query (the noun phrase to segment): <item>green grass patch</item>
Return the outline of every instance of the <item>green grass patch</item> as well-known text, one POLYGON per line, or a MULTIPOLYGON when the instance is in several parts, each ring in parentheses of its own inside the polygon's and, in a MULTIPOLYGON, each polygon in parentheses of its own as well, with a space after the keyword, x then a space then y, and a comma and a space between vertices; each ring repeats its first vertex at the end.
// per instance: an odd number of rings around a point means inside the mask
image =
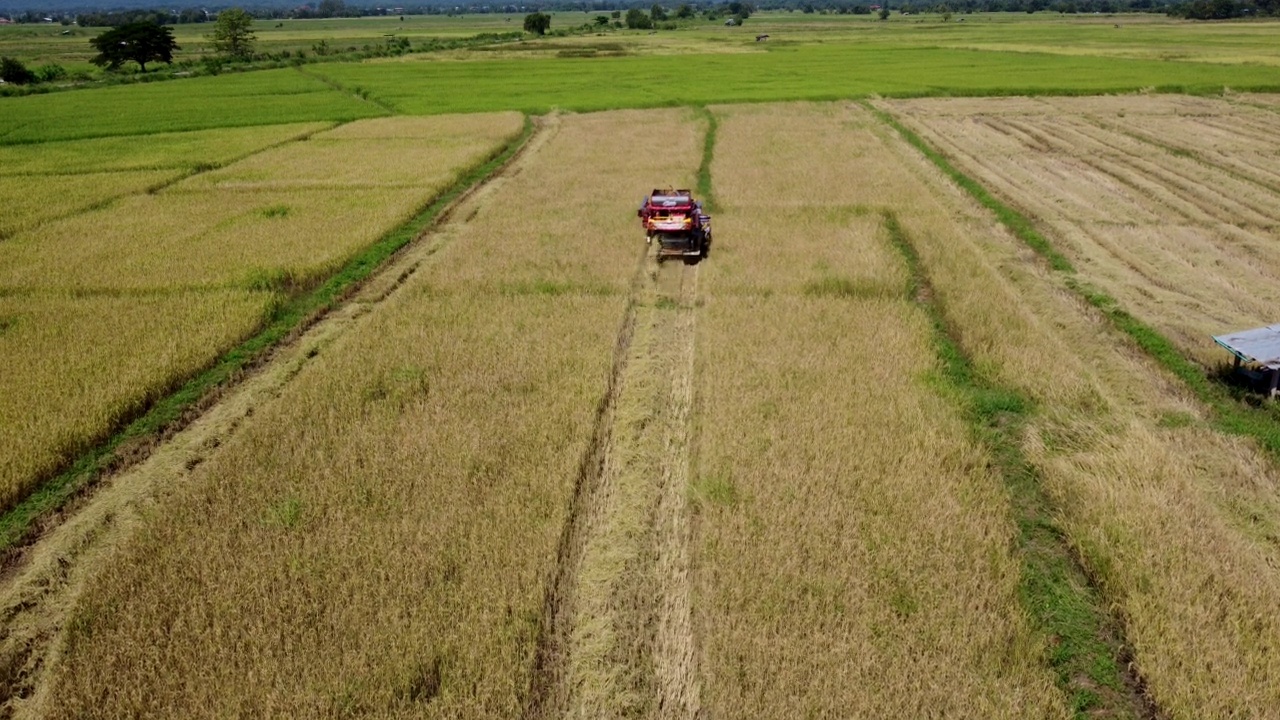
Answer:
POLYGON ((950 330, 941 308, 934 302, 921 261, 904 229, 891 211, 884 212, 884 222, 891 244, 900 253, 909 271, 907 293, 927 315, 931 323, 934 349, 942 363, 941 379, 947 395, 957 398, 973 433, 987 449, 1011 499, 1021 568, 1019 598, 1038 632, 1046 638, 1047 658, 1077 718, 1094 717, 1101 713, 1109 717, 1133 717, 1119 658, 1123 656, 1106 605, 1083 571, 1055 523, 1053 505, 1042 488, 1038 472, 1023 453, 1019 435, 1026 419, 1035 409, 1032 403, 1018 392, 997 385, 979 375, 950 330))
POLYGON ((131 449, 159 439, 169 429, 178 424, 206 398, 235 379, 237 375, 315 318, 333 308, 398 250, 408 244, 435 221, 443 210, 466 190, 490 175, 510 159, 532 134, 532 121, 527 117, 523 132, 496 153, 460 176, 458 180, 410 220, 358 254, 332 276, 313 287, 282 299, 259 332, 221 356, 212 366, 197 374, 176 390, 153 404, 140 416, 130 422, 100 445, 78 458, 72 466, 43 483, 23 501, 0 517, 0 550, 12 549, 27 537, 38 520, 61 506, 104 473, 116 467, 131 449))
POLYGON ((698 170, 696 190, 698 195, 702 200, 704 209, 709 213, 715 212, 719 210, 714 198, 711 174, 711 165, 713 161, 718 127, 718 120, 714 113, 704 107, 698 107, 699 114, 703 116, 707 123, 707 129, 704 138, 703 151, 700 165, 698 170))
POLYGON ((732 53, 704 51, 700 53, 642 54, 626 57, 567 58, 533 57, 519 59, 498 57, 482 62, 413 60, 325 65, 325 75, 344 86, 365 88, 372 97, 405 113, 424 114, 517 110, 540 113, 556 108, 578 111, 750 102, 843 100, 877 94, 890 97, 958 96, 1067 95, 1134 92, 1154 89, 1164 92, 1222 93, 1224 89, 1271 89, 1280 86, 1274 67, 1114 58, 1034 52, 938 47, 923 35, 898 37, 896 42, 863 42, 860 36, 748 49, 732 53), (466 93, 452 92, 458 87, 469 88, 466 93))
POLYGON ((387 115, 386 109, 336 90, 320 80, 288 68, 259 72, 105 88, 0 99, 0 146, 26 143, 236 127, 320 121, 345 121, 387 115))

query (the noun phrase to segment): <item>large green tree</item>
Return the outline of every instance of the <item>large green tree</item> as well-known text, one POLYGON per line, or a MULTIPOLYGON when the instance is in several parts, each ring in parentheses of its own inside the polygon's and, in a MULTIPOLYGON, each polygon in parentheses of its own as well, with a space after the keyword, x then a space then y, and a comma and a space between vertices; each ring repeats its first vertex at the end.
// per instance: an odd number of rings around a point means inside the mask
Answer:
POLYGON ((88 41, 100 53, 90 61, 96 64, 114 70, 124 63, 130 61, 137 62, 144 73, 147 62, 159 62, 172 63, 172 52, 181 48, 176 43, 170 28, 147 21, 123 24, 88 41))
POLYGON ((525 16, 523 27, 525 31, 539 35, 543 35, 549 30, 551 23, 551 19, 550 15, 540 12, 536 12, 525 16))
POLYGON ((218 15, 211 39, 215 50, 233 58, 248 59, 253 55, 253 44, 256 38, 252 29, 253 17, 241 8, 233 8, 221 11, 218 15))
POLYGON ((633 29, 653 29, 653 20, 643 10, 636 8, 632 8, 627 11, 625 18, 626 27, 633 29))

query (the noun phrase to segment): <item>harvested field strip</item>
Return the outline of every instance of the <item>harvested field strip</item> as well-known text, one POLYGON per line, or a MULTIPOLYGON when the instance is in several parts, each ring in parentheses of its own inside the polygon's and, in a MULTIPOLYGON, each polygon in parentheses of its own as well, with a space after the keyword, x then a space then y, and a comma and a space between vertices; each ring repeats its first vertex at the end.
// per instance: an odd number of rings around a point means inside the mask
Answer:
POLYGON ((1010 121, 1009 124, 1028 136, 1036 137, 1054 152, 1083 156, 1088 163, 1130 186, 1158 199, 1160 204, 1171 210, 1182 210, 1191 219, 1203 222, 1228 222, 1233 224, 1268 227, 1276 221, 1274 205, 1267 200, 1270 194, 1250 183, 1243 184, 1190 159, 1176 156, 1157 157, 1157 161, 1149 161, 1150 147, 1114 132, 1109 133, 1084 123, 1066 120, 1046 124, 1042 127, 1023 121, 1010 121))
MULTIPOLYGON (((1274 192, 1280 192, 1280 172, 1273 171, 1275 160, 1271 158, 1257 158, 1258 153, 1240 146, 1249 141, 1239 136, 1229 135, 1229 131, 1216 134, 1208 143, 1208 148, 1192 149, 1190 143, 1175 144, 1164 138, 1150 133, 1147 128, 1128 123, 1094 117, 1089 119, 1104 130, 1122 133, 1133 139, 1162 149, 1176 156, 1186 157, 1211 167, 1241 181, 1254 183, 1274 192)), ((1202 133, 1206 132, 1206 123, 1197 123, 1193 129, 1202 133)), ((1168 121, 1166 127, 1175 123, 1168 121)), ((1193 130, 1189 126, 1184 130, 1193 130)))
POLYGON ((593 433, 642 246, 626 189, 642 174, 692 181, 701 134, 692 113, 681 110, 553 118, 538 149, 461 207, 440 231, 442 247, 348 333, 305 366, 276 401, 262 408, 146 520, 145 525, 86 585, 49 678, 50 713, 92 717, 134 712, 190 717, 247 715, 427 714, 452 717, 513 717, 526 710, 543 633, 548 592, 557 571, 556 547, 570 516, 577 467, 591 465, 593 433), (613 139, 624 130, 641 142, 665 142, 674 150, 662 158, 616 152, 613 139), (511 231, 532 222, 555 230, 560 242, 546 244, 538 233, 511 231), (599 169, 589 194, 579 166, 564 166, 565 156, 599 169), (510 272, 503 255, 552 261, 510 272), (110 671, 84 672, 111 656, 110 671), (584 261, 586 248, 606 257, 584 261))
MULTIPOLYGON (((1020 443, 1059 515, 1063 534, 1119 619, 1150 698, 1169 718, 1198 718, 1248 714, 1280 703, 1280 627, 1269 608, 1280 591, 1277 546, 1267 537, 1280 517, 1280 476, 1252 443, 1215 432, 1209 423, 1267 441, 1269 430, 1237 404, 1226 400, 1168 341, 1070 274, 1050 274, 1011 239, 971 212, 933 169, 903 149, 900 156, 923 182, 917 197, 932 197, 902 216, 946 318, 982 376, 1019 391, 1034 402, 1020 443), (1212 411, 1152 364, 1152 357, 1189 386, 1212 411), (1053 382, 1043 382, 1043 368, 1053 368, 1053 382)), ((882 117, 936 166, 979 200, 1019 219, 1010 229, 1052 253, 1054 248, 1031 224, 978 185, 907 128, 887 114, 882 117)))
MULTIPOLYGON (((1026 211, 1053 225, 1072 262, 1083 269, 1089 280, 1177 343, 1184 353, 1206 366, 1222 361, 1221 353, 1208 337, 1228 329, 1271 323, 1271 310, 1280 300, 1280 276, 1273 270, 1280 258, 1267 225, 1274 224, 1276 193, 1264 185, 1248 182, 1251 192, 1235 191, 1236 196, 1254 198, 1249 206, 1234 202, 1236 221, 1226 223, 1219 210, 1206 211, 1179 196, 1186 182, 1157 170, 1140 169, 1155 163, 1136 159, 1142 146, 1134 147, 1131 160, 1076 159, 1071 146, 1062 145, 1050 153, 1026 149, 998 154, 984 151, 995 141, 985 129, 989 123, 972 124, 959 134, 951 121, 938 124, 922 110, 921 132, 1026 211), (1052 182, 1055 192, 1027 192, 1052 182), (1173 226, 1166 217, 1180 214, 1185 218, 1173 226), (1080 169, 1084 162, 1109 174, 1080 169)), ((1204 184, 1229 187, 1247 182, 1207 165, 1172 155, 1156 155, 1154 161, 1196 170, 1204 184)), ((1038 235, 1023 233, 1023 237, 1042 242, 1038 235)), ((1011 214, 1004 219, 1019 223, 1011 214)))
POLYGON ((938 393, 930 320, 908 295, 910 272, 891 244, 878 209, 905 186, 895 158, 886 163, 870 115, 836 105, 717 107, 721 147, 712 166, 721 212, 712 260, 699 270, 704 306, 697 323, 696 399, 697 451, 691 489, 694 506, 694 614, 705 712, 712 716, 786 717, 867 716, 1067 717, 1066 701, 1046 664, 1046 650, 1019 603, 1019 560, 1009 551, 1015 537, 1005 490, 950 399, 938 393))
POLYGON ((630 717, 695 718, 699 712, 689 611, 687 498, 697 267, 659 267, 646 263, 618 352, 609 405, 601 415, 594 445, 579 485, 569 533, 563 538, 549 634, 543 644, 530 717, 630 717))
MULTIPOLYGON (((6 468, 5 487, 8 509, 0 519, 0 550, 7 551, 26 538, 39 518, 57 508, 96 479, 100 474, 130 460, 142 448, 184 421, 207 398, 270 352, 271 348, 330 309, 394 253, 406 245, 440 217, 449 204, 512 157, 530 136, 533 126, 527 121, 524 132, 489 160, 470 169, 409 222, 393 230, 349 260, 345 266, 311 290, 281 302, 275 298, 272 311, 256 333, 225 352, 206 370, 195 372, 209 360, 185 369, 184 375, 194 375, 173 392, 148 405, 133 405, 137 410, 110 418, 108 423, 62 431, 52 437, 80 436, 68 444, 48 446, 29 455, 45 458, 23 467, 6 468), (67 468, 45 482, 39 480, 59 466, 67 468)), ((6 363, 16 367, 47 368, 47 364, 35 363, 22 359, 28 345, 15 343, 6 348, 6 363)), ((31 407, 5 404, 5 414, 31 413, 31 407)), ((18 398, 22 395, 7 388, 0 398, 18 398)), ((49 387, 49 381, 25 378, 37 387, 49 387)), ((4 437, 3 443, 13 447, 20 441, 4 437)), ((18 428, 19 424, 5 422, 2 428, 18 428)), ((6 333, 0 335, 0 342, 8 345, 6 333)), ((117 367, 118 359, 103 366, 117 367)), ((33 436, 46 441, 51 435, 33 436)), ((5 374, 6 381, 16 375, 5 374)))

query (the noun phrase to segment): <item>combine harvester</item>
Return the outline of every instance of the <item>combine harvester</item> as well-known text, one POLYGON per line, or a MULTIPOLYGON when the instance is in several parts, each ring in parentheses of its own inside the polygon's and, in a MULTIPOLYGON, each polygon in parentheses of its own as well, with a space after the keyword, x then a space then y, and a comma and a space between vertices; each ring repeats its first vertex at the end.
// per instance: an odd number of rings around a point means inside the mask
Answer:
POLYGON ((695 264, 708 255, 712 239, 710 216, 704 213, 700 202, 695 201, 689 189, 655 189, 641 203, 638 214, 645 229, 647 242, 652 246, 654 238, 658 239, 657 259, 659 263, 669 258, 683 258, 687 264, 695 264))

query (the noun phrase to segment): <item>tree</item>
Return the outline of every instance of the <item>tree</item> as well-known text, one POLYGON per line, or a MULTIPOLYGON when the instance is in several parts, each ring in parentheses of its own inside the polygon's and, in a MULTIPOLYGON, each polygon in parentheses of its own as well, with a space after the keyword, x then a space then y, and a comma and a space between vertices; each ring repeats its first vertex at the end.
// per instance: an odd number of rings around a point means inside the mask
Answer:
POLYGON ((657 22, 667 20, 667 15, 663 7, 659 4, 656 3, 652 6, 650 14, 652 21, 657 22))
POLYGON ((650 17, 641 10, 637 8, 632 8, 627 11, 625 19, 626 27, 633 29, 642 29, 640 30, 652 29, 653 23, 650 17))
POLYGON ((878 16, 881 21, 884 21, 888 19, 890 15, 890 11, 886 8, 881 8, 878 12, 878 16))
POLYGON ((594 24, 597 26, 607 26, 610 24, 610 20, 608 16, 604 15, 597 15, 594 19, 594 24))
POLYGON ((137 62, 144 73, 146 63, 155 61, 159 62, 172 63, 172 52, 181 48, 175 42, 170 28, 147 21, 126 24, 105 32, 90 40, 90 44, 100 53, 91 59, 92 63, 114 70, 127 61, 137 62))
POLYGON ((550 15, 539 12, 529 14, 525 17, 523 26, 525 31, 539 35, 544 35, 550 29, 551 21, 550 15))
POLYGON ((675 17, 679 19, 690 19, 694 17, 695 13, 694 9, 689 4, 685 3, 680 5, 675 14, 675 17))
POLYGON ((218 13, 214 31, 211 38, 216 51, 237 59, 249 59, 253 53, 253 44, 256 38, 252 29, 253 17, 241 8, 232 8, 218 13))
POLYGON ((37 80, 35 74, 31 71, 20 61, 16 59, 8 57, 0 57, 0 79, 7 83, 18 85, 30 84, 37 80))
POLYGON ((323 18, 340 17, 346 14, 346 8, 344 0, 322 0, 317 9, 317 16, 323 18))

